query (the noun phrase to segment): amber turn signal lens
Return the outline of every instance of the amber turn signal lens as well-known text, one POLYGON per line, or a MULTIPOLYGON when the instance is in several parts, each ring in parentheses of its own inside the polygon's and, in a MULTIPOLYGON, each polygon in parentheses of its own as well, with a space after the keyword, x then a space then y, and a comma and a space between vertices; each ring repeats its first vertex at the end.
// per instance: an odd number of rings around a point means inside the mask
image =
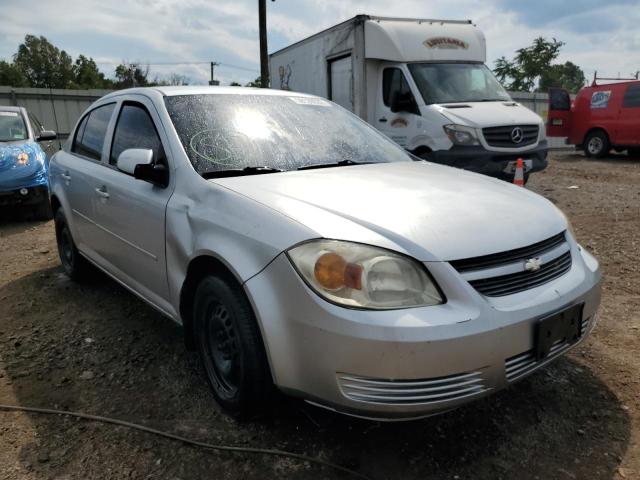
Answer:
POLYGON ((346 262, 344 258, 337 254, 332 252, 321 255, 316 262, 314 269, 314 274, 316 279, 320 285, 328 290, 337 290, 341 288, 346 287, 357 289, 361 289, 361 280, 362 266, 355 264, 346 262))

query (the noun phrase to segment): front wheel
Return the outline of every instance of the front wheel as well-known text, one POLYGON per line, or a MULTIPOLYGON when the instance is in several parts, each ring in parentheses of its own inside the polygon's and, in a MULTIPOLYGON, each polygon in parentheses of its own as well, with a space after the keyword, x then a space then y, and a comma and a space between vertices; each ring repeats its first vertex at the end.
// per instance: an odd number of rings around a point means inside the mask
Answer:
POLYGON ((230 279, 212 275, 202 279, 195 293, 194 316, 194 330, 200 358, 216 400, 228 414, 241 418, 249 418, 263 413, 268 409, 273 393, 273 386, 262 340, 254 314, 240 286, 230 279))
POLYGON ((89 269, 89 265, 86 259, 80 255, 74 242, 68 224, 61 208, 55 213, 55 228, 57 244, 60 260, 65 272, 72 280, 77 281, 82 280, 86 275, 89 269))
POLYGON ((609 140, 607 134, 603 131, 594 131, 588 135, 585 141, 584 147, 585 153, 587 157, 594 157, 599 158, 603 157, 609 153, 610 149, 610 145, 609 140))

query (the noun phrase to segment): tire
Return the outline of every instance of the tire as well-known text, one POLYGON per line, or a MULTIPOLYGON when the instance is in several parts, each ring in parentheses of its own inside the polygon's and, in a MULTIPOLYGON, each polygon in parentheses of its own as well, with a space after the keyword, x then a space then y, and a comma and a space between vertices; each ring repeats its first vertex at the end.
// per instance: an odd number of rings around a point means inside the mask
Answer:
POLYGON ((74 281, 80 281, 86 278, 90 266, 87 261, 78 251, 72 236, 62 209, 58 209, 55 215, 55 228, 58 251, 62 265, 67 275, 74 281))
POLYGON ((45 200, 41 201, 36 207, 34 214, 37 219, 47 221, 52 218, 52 213, 50 203, 48 198, 45 198, 45 200))
POLYGON ((611 148, 607 134, 603 131, 597 130, 587 135, 584 144, 584 150, 587 157, 592 157, 601 158, 607 155, 611 148))
POLYGON ((249 419, 263 414, 270 408, 274 393, 274 389, 262 340, 255 316, 244 293, 235 281, 220 276, 207 276, 200 283, 196 290, 194 301, 194 333, 199 355, 214 396, 219 405, 230 415, 240 419, 249 419))
POLYGON ((629 148, 627 152, 629 157, 636 158, 640 158, 640 148, 629 148))

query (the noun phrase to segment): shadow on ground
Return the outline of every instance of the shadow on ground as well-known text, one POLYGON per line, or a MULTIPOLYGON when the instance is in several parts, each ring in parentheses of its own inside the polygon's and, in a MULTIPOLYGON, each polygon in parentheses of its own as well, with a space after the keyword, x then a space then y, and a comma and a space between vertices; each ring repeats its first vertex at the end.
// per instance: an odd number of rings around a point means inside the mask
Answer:
MULTIPOLYGON (((0 353, 8 377, 0 379, 0 391, 10 389, 21 404, 83 411, 125 419, 210 442, 283 449, 328 459, 378 479, 512 479, 613 478, 630 439, 629 418, 614 394, 579 361, 579 352, 505 391, 452 412, 425 420, 395 424, 374 423, 336 415, 294 400, 285 400, 272 419, 240 424, 219 413, 193 355, 184 351, 182 330, 98 272, 92 282, 81 285, 70 282, 57 267, 20 278, 0 288, 0 353)), ((124 428, 35 414, 28 416, 38 434, 21 442, 20 460, 22 468, 38 478, 86 478, 253 479, 276 478, 309 479, 349 478, 345 475, 290 459, 206 452, 124 428)))

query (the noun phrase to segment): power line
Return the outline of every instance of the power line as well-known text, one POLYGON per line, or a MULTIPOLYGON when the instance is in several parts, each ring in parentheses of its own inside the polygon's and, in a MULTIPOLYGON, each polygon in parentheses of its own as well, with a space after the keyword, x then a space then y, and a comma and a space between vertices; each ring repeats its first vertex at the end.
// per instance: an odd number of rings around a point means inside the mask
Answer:
MULTIPOLYGON (((129 62, 136 65, 161 66, 169 66, 192 65, 210 65, 211 61, 185 61, 181 62, 129 62)), ((258 69, 254 68, 240 66, 224 62, 213 62, 218 66, 239 70, 256 73, 260 72, 258 69)), ((118 65, 122 62, 96 62, 97 64, 102 65, 118 65)))

